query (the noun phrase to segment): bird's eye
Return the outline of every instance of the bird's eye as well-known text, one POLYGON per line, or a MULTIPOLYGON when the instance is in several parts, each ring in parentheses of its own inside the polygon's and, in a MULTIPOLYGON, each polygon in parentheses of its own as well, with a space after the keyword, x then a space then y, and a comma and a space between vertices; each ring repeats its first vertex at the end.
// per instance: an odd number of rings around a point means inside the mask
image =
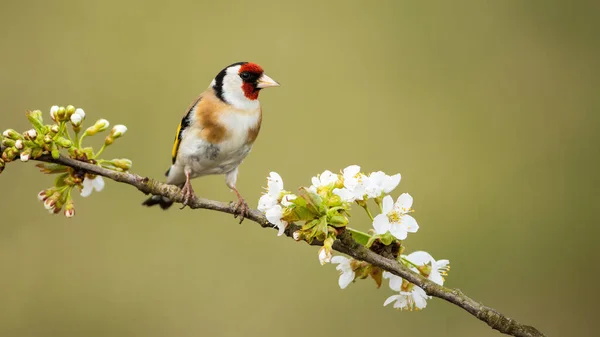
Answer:
POLYGON ((247 72, 242 72, 240 75, 240 77, 244 80, 248 80, 250 78, 250 74, 247 72))

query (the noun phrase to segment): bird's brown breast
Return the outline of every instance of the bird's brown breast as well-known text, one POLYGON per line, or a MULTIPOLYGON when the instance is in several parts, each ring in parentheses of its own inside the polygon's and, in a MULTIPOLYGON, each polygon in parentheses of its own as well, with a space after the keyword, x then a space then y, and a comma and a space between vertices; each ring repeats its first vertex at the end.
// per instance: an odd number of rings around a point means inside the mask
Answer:
POLYGON ((262 112, 260 107, 256 110, 245 110, 237 109, 217 98, 212 89, 208 89, 202 96, 196 107, 196 121, 199 127, 199 137, 213 144, 219 144, 232 138, 243 136, 246 144, 252 144, 256 139, 260 130, 262 119, 262 112), (235 118, 225 118, 231 115, 239 115, 241 126, 232 124, 237 122, 235 118), (248 124, 241 121, 243 119, 252 119, 256 115, 256 122, 248 124), (247 132, 245 135, 240 134, 240 127, 247 132))

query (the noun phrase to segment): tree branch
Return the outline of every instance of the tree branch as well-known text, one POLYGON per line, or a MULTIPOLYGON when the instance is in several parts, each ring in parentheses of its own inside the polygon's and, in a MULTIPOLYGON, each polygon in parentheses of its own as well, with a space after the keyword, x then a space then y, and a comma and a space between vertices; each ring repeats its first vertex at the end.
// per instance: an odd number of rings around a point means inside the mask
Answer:
MULTIPOLYGON (((492 328, 508 335, 522 337, 538 337, 544 335, 534 327, 522 324, 489 307, 482 305, 464 294, 458 289, 452 289, 441 286, 412 271, 407 267, 401 264, 394 259, 379 255, 354 241, 350 233, 346 231, 339 235, 333 246, 334 250, 349 255, 355 259, 367 262, 403 278, 421 288, 430 296, 441 298, 462 308, 479 319, 485 322, 492 328)), ((179 188, 145 177, 129 173, 123 173, 103 168, 99 166, 67 157, 61 155, 57 160, 48 155, 36 159, 40 161, 58 163, 79 170, 103 176, 115 181, 131 185, 146 194, 160 195, 179 203, 183 202, 183 198, 179 188)), ((235 214, 234 205, 202 198, 197 198, 187 205, 193 209, 209 209, 231 214, 235 214)), ((246 218, 255 222, 264 228, 275 228, 260 211, 251 208, 246 218)), ((300 227, 291 223, 284 233, 289 237, 300 227)), ((312 243, 316 245, 322 245, 318 242, 312 243)))

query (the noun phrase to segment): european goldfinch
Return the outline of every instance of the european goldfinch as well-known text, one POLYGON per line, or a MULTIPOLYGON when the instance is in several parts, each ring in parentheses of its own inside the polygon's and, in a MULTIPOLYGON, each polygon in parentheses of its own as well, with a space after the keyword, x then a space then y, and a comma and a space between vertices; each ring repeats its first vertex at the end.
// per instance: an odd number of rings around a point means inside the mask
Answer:
MULTIPOLYGON (((261 89, 280 85, 266 74, 258 64, 247 62, 239 62, 224 68, 211 82, 209 88, 199 95, 189 108, 179 125, 172 150, 172 165, 166 173, 168 183, 182 188, 184 208, 195 196, 190 180, 197 177, 214 174, 224 174, 227 186, 236 193, 238 200, 234 208, 243 218, 248 210, 248 206, 236 187, 236 183, 239 166, 250 151, 260 129, 262 118, 262 111, 258 96, 261 89)), ((151 206, 158 204, 163 209, 169 208, 174 202, 167 198, 155 195, 146 200, 142 205, 151 206)))

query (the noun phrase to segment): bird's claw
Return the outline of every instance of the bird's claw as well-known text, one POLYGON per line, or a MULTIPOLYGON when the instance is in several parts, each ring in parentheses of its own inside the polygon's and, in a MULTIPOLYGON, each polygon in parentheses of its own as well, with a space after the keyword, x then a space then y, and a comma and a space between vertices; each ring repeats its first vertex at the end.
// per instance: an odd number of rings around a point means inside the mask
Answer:
POLYGON ((183 209, 196 199, 196 197, 194 192, 191 186, 191 184, 186 183, 182 189, 181 191, 183 196, 182 207, 179 209, 183 209))
POLYGON ((248 214, 249 211, 249 207, 246 202, 243 198, 239 198, 237 202, 233 205, 234 217, 235 218, 240 217, 240 219, 239 223, 241 224, 245 218, 248 214))

